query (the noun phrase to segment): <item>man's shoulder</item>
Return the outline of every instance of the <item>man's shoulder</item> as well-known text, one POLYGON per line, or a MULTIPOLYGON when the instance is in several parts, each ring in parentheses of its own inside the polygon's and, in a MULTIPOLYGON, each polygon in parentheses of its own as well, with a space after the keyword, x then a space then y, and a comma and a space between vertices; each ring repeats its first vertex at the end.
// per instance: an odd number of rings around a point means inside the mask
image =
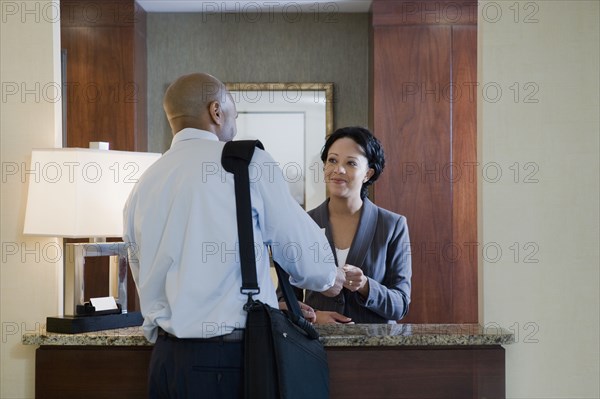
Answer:
POLYGON ((271 163, 275 162, 274 159, 268 151, 266 150, 261 149, 257 147, 254 151, 253 157, 251 162, 262 163, 262 164, 267 163, 271 163))

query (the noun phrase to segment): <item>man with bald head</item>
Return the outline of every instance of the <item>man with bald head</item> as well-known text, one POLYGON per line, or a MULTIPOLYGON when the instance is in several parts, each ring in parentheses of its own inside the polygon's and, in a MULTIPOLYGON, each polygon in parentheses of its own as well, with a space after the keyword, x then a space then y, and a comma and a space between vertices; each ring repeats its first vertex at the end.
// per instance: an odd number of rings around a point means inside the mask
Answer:
POLYGON ((175 81, 167 90, 164 98, 163 106, 174 135, 185 128, 192 128, 210 131, 216 135, 223 142, 231 141, 236 134, 236 123, 237 113, 233 99, 223 83, 210 75, 198 73, 184 76, 175 81))
MULTIPOLYGON (((242 282, 237 230, 235 193, 233 175, 222 168, 221 155, 225 142, 232 140, 236 134, 237 113, 234 101, 223 83, 211 75, 198 73, 180 77, 166 90, 163 106, 174 136, 170 149, 144 173, 130 195, 124 210, 124 240, 130 243, 130 264, 139 295, 145 335, 154 345, 149 373, 149 398, 242 398, 243 332, 246 322, 246 312, 242 309, 248 297, 240 292, 242 282)), ((279 305, 269 271, 269 245, 273 258, 290 274, 290 282, 296 286, 334 296, 340 292, 344 279, 344 272, 336 267, 325 235, 291 196, 281 171, 268 153, 255 149, 250 185, 259 293, 255 298, 274 307, 279 305)))

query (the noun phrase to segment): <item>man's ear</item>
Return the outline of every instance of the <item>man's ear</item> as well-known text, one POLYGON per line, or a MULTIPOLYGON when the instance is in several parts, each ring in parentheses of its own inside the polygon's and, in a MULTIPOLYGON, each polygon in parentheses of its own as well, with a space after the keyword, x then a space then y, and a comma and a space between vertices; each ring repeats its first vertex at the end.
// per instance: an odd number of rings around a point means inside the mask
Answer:
POLYGON ((211 118, 214 123, 215 124, 220 126, 222 123, 222 108, 219 102, 218 101, 214 101, 209 104, 209 114, 211 118))

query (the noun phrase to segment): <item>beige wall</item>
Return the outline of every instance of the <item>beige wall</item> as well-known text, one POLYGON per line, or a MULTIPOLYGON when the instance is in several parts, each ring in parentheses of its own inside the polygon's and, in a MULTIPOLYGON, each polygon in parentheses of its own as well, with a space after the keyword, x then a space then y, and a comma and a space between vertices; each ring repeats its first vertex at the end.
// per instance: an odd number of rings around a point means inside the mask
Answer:
POLYGON ((496 323, 516 331, 518 343, 506 347, 507 398, 599 398, 599 368, 599 178, 599 1, 540 1, 519 3, 498 1, 480 3, 479 56, 479 86, 487 85, 488 93, 480 98, 479 119, 480 158, 482 169, 480 243, 488 250, 483 268, 483 322, 490 327, 496 323), (495 102, 497 87, 502 88, 502 96, 495 102), (498 169, 503 173, 500 179, 495 176, 498 169), (497 9, 502 9, 502 17, 498 19, 497 9), (515 11, 518 6, 520 12, 517 21, 515 11), (502 250, 502 256, 495 255, 498 248, 502 250), (517 99, 515 81, 520 89, 517 99))
POLYGON ((2 262, 0 268, 0 291, 1 347, 0 398, 30 398, 34 396, 34 362, 35 348, 21 345, 21 333, 38 330, 48 315, 57 314, 59 308, 58 297, 60 270, 58 265, 55 240, 22 236, 27 184, 21 174, 28 161, 32 148, 60 146, 61 129, 60 108, 60 96, 52 91, 56 82, 60 82, 60 34, 58 18, 58 3, 50 1, 28 2, 26 9, 23 2, 2 1, 0 5, 2 12, 0 39, 0 83, 2 87, 0 118, 2 179, 1 190, 1 230, 2 262))

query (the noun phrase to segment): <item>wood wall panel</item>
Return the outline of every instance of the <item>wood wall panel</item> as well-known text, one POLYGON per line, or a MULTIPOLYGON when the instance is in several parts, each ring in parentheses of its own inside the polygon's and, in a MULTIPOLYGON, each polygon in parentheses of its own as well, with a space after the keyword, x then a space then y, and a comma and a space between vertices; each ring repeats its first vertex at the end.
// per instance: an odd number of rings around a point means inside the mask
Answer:
POLYGON ((114 150, 135 151, 147 151, 146 110, 146 79, 145 12, 132 0, 98 2, 87 0, 70 0, 61 2, 61 45, 67 54, 66 82, 67 90, 67 146, 88 148, 90 141, 105 141, 110 143, 110 148, 114 150))
MULTIPOLYGON (((132 151, 147 151, 147 82, 146 13, 134 0, 103 1, 87 0, 62 0, 61 5, 61 47, 66 50, 66 138, 65 147, 89 148, 89 142, 96 141, 108 142, 111 150, 132 151)), ((108 295, 109 268, 107 258, 87 258, 84 279, 86 298, 108 295)), ((130 271, 128 275, 129 310, 140 310, 135 286, 130 271)))
POLYGON ((478 1, 458 1, 438 0, 434 1, 422 0, 409 1, 403 0, 374 0, 372 5, 373 21, 373 26, 422 25, 474 25, 477 23, 478 1))
POLYGON ((376 185, 376 197, 378 205, 407 216, 412 247, 413 273, 412 308, 409 312, 409 318, 417 313, 426 314, 428 318, 420 321, 425 322, 432 320, 442 323, 450 322, 451 303, 445 299, 451 296, 452 270, 440 261, 438 246, 452 239, 452 213, 449 205, 452 200, 451 185, 439 178, 440 164, 450 162, 450 108, 448 104, 440 104, 437 87, 441 84, 447 85, 449 81, 448 71, 450 67, 450 27, 423 28, 414 26, 397 29, 384 29, 378 33, 375 45, 374 88, 375 92, 374 103, 375 113, 374 130, 381 140, 386 154, 386 168, 376 185))
POLYGON ((61 28, 80 27, 123 27, 128 28, 144 22, 145 16, 145 11, 133 0, 60 0, 61 14, 61 28))
POLYGON ((477 320, 478 290, 477 265, 478 253, 481 249, 477 244, 477 170, 476 166, 477 158, 476 96, 477 68, 477 26, 452 26, 453 44, 452 78, 454 90, 450 98, 453 108, 452 116, 453 136, 452 145, 453 165, 448 167, 449 175, 444 177, 449 180, 453 187, 452 212, 454 246, 444 252, 444 256, 452 263, 453 276, 452 285, 454 290, 463 294, 453 296, 453 320, 477 320))
POLYGON ((67 48, 67 146, 87 148, 90 141, 105 141, 110 143, 110 150, 135 150, 134 139, 135 114, 134 97, 135 84, 133 70, 133 35, 124 28, 101 27, 97 28, 82 27, 63 29, 61 37, 63 48, 67 48))
POLYGON ((376 204, 408 217, 413 265, 412 298, 410 310, 403 322, 418 323, 477 323, 477 256, 472 256, 477 235, 476 202, 476 180, 456 179, 456 163, 476 161, 476 102, 465 95, 455 99, 457 85, 476 82, 476 14, 472 16, 472 3, 374 0, 373 4, 372 27, 372 128, 382 142, 386 153, 386 169, 374 187, 376 204), (449 10, 459 10, 449 19, 449 10))
POLYGON ((147 75, 147 57, 146 26, 147 16, 145 11, 135 2, 135 13, 134 40, 134 84, 135 82, 133 97, 135 105, 135 114, 134 139, 133 148, 137 151, 148 151, 148 128, 147 105, 147 96, 148 90, 147 75))

